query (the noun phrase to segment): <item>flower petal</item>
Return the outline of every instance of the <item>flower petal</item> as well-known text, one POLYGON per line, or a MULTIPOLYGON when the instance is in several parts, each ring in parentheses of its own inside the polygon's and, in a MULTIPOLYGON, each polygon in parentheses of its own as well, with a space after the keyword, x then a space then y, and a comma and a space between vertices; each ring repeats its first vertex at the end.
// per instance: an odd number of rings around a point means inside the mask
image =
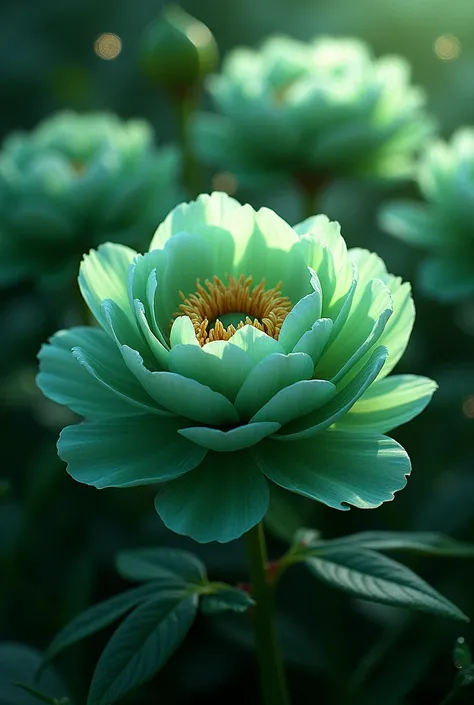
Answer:
POLYGON ((278 341, 288 353, 291 352, 303 335, 310 330, 313 325, 321 316, 322 302, 322 295, 321 291, 316 291, 305 296, 296 303, 283 322, 279 336, 278 341))
POLYGON ((300 339, 291 352, 302 352, 307 354, 312 358, 314 366, 317 364, 323 352, 330 337, 333 326, 333 321, 327 318, 323 318, 318 320, 312 325, 311 330, 307 331, 300 339))
POLYGON ((78 280, 82 295, 98 322, 104 325, 104 321, 101 309, 101 303, 106 299, 112 299, 122 310, 129 319, 131 324, 134 324, 133 317, 128 301, 127 277, 129 268, 137 252, 123 245, 109 243, 105 243, 96 250, 92 250, 84 256, 81 266, 78 280))
POLYGON ((125 363, 151 397, 157 401, 161 406, 183 417, 206 424, 215 425, 221 425, 237 423, 239 419, 235 408, 227 398, 193 379, 187 378, 172 372, 151 372, 144 366, 142 358, 138 352, 126 346, 122 346, 121 350, 125 363))
POLYGON ((274 435, 275 440, 284 441, 291 441, 308 438, 326 429, 345 414, 356 402, 375 379, 383 366, 388 354, 386 348, 380 345, 372 354, 369 360, 351 381, 344 387, 326 404, 316 411, 303 417, 297 419, 284 428, 284 432, 274 435))
POLYGON ((313 412, 328 402, 336 393, 336 386, 327 380, 302 380, 282 389, 271 399, 251 418, 250 423, 269 421, 275 421, 282 425, 286 424, 295 419, 313 412))
POLYGON ((177 345, 183 344, 184 345, 194 345, 199 346, 199 345, 191 319, 187 316, 182 315, 176 318, 171 328, 170 335, 170 344, 171 348, 177 345))
POLYGON ((277 340, 251 325, 245 325, 234 333, 230 340, 233 345, 237 346, 249 354, 249 355, 256 364, 266 357, 274 353, 279 353, 284 354, 285 350, 277 340))
POLYGON ((313 438, 299 441, 284 446, 284 452, 280 451, 280 445, 271 440, 264 441, 249 451, 267 477, 281 487, 316 500, 336 509, 348 509, 346 503, 361 508, 374 508, 393 499, 394 493, 406 486, 406 478, 411 472, 410 460, 403 448, 393 439, 379 435, 352 434, 333 430, 329 430, 313 438))
POLYGON ((227 431, 223 431, 216 429, 205 427, 193 427, 181 429, 179 433, 185 437, 201 446, 217 452, 232 452, 244 449, 256 444, 266 437, 274 433, 279 430, 281 424, 274 422, 268 422, 256 423, 252 423, 227 431))
POLYGON ((335 424, 336 429, 347 432, 368 433, 386 433, 410 420, 422 412, 429 402, 437 387, 436 382, 425 377, 410 375, 395 375, 373 383, 348 412, 348 413, 335 424))
POLYGON ((67 406, 78 414, 91 418, 97 418, 109 416, 130 416, 134 414, 152 413, 155 404, 137 382, 131 390, 134 381, 116 346, 106 333, 98 328, 86 327, 78 327, 65 331, 60 331, 53 336, 48 344, 43 345, 38 356, 40 363, 40 371, 37 377, 37 385, 47 397, 59 403, 67 406), (108 373, 106 381, 85 369, 74 356, 72 349, 79 345, 94 353, 95 357, 107 366, 108 373))
POLYGON ((200 466, 191 473, 166 485, 154 500, 156 510, 167 527, 177 533, 186 535, 201 543, 216 541, 223 543, 231 541, 239 537, 259 522, 268 510, 269 492, 267 482, 257 465, 245 449, 225 456, 210 451, 200 466))
POLYGON ((312 377, 314 368, 311 358, 303 353, 292 353, 288 355, 275 353, 260 361, 250 372, 240 390, 235 400, 235 407, 242 419, 250 418, 276 394, 282 389, 303 379, 308 379, 312 377))
POLYGON ((165 370, 169 369, 169 351, 154 334, 151 329, 147 318, 144 304, 137 299, 133 302, 133 306, 138 324, 143 335, 147 343, 151 353, 157 362, 159 367, 165 370))
POLYGON ((208 343, 202 347, 198 345, 178 345, 172 348, 170 355, 170 371, 195 380, 207 386, 225 396, 231 401, 233 401, 253 367, 253 362, 250 356, 240 348, 227 341, 218 340, 208 343))
POLYGON ((141 416, 132 418, 109 419, 87 422, 67 427, 62 431, 58 444, 58 453, 63 460, 68 463, 68 472, 75 480, 98 488, 113 487, 130 487, 158 482, 178 477, 194 468, 201 462, 207 451, 179 435, 178 431, 186 422, 182 419, 158 419, 154 416, 141 416))

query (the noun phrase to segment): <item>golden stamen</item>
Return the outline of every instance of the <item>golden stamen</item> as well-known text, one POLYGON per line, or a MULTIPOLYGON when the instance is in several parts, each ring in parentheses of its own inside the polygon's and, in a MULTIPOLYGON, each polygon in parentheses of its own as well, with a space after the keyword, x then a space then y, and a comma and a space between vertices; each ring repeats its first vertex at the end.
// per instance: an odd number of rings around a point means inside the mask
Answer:
POLYGON ((182 291, 178 292, 183 301, 175 317, 183 315, 189 316, 193 324, 197 340, 202 346, 209 342, 217 340, 228 340, 239 329, 246 325, 251 325, 278 340, 281 327, 292 306, 288 297, 280 295, 281 282, 271 289, 265 291, 265 281, 252 288, 252 277, 241 275, 236 279, 229 275, 225 285, 219 277, 214 276, 212 280, 205 280, 203 287, 198 279, 196 283, 196 292, 186 297, 182 291), (243 319, 235 326, 231 324, 225 327, 219 318, 226 314, 242 312, 243 319))

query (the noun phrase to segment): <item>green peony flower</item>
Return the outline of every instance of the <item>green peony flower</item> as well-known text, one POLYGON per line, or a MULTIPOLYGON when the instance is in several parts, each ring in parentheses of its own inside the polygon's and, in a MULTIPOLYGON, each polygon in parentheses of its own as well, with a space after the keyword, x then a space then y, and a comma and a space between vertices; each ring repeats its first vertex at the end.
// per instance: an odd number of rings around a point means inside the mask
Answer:
POLYGON ((221 74, 209 78, 208 86, 219 115, 201 114, 195 125, 196 147, 205 161, 236 172, 243 180, 270 179, 289 174, 299 179, 357 174, 387 178, 404 176, 411 172, 414 154, 432 130, 432 125, 423 110, 424 97, 421 91, 410 84, 410 68, 402 58, 390 56, 375 60, 364 43, 356 40, 322 37, 309 44, 283 37, 266 39, 260 50, 236 49, 225 59, 221 74))
POLYGON ((442 141, 434 141, 423 155, 416 174, 418 186, 426 202, 406 201, 397 201, 387 204, 381 212, 381 227, 388 232, 414 245, 428 248, 432 252, 421 266, 419 273, 420 286, 428 296, 445 302, 458 300, 474 294, 474 128, 463 128, 455 133, 450 144, 442 141))
POLYGON ((66 280, 71 264, 75 269, 77 260, 87 248, 111 238, 138 247, 143 237, 182 197, 178 189, 178 156, 172 149, 156 149, 153 145, 153 133, 150 125, 141 120, 123 122, 113 114, 97 114, 81 115, 65 112, 46 120, 30 134, 17 133, 7 138, 0 154, 0 281, 7 283, 22 277, 58 276, 66 280))
POLYGON ((338 225, 320 214, 292 228, 269 209, 254 210, 219 192, 175 208, 156 231, 148 253, 141 255, 122 245, 107 243, 83 258, 79 278, 82 295, 102 328, 81 327, 59 332, 41 349, 38 384, 47 396, 86 417, 86 421, 63 430, 57 447, 73 479, 99 488, 164 483, 156 495, 155 508, 168 528, 202 542, 233 540, 255 525, 266 514, 271 483, 339 509, 377 507, 405 485, 410 469, 409 457, 399 444, 382 434, 416 416, 427 404, 437 386, 429 379, 407 375, 387 377, 406 347, 415 315, 409 285, 389 274, 378 256, 362 249, 347 250, 338 225))

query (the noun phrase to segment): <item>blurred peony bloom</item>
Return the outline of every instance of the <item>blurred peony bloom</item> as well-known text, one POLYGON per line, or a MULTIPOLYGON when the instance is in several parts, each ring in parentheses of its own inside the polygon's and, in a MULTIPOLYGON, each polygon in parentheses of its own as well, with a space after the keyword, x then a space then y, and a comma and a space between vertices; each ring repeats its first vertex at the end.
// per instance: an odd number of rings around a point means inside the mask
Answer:
POLYGON ((378 507, 404 486, 411 468, 409 457, 399 444, 383 434, 416 416, 428 403, 437 385, 431 380, 410 375, 387 376, 405 351, 415 316, 409 285, 389 274, 378 256, 361 249, 347 250, 338 225, 319 214, 292 228, 269 208, 256 211, 219 192, 176 207, 156 230, 148 253, 141 255, 119 244, 106 244, 85 256, 78 276, 82 294, 101 327, 81 327, 59 332, 41 349, 38 385, 47 396, 86 417, 85 422, 63 429, 57 448, 73 479, 100 488, 161 483, 154 506, 168 528, 201 542, 234 540, 261 520, 267 510, 271 483, 339 509, 378 507))
POLYGON ((450 302, 474 295, 474 128, 462 128, 455 133, 450 143, 435 141, 427 148, 420 161, 416 176, 419 188, 426 202, 406 201, 395 201, 386 205, 381 211, 380 222, 383 229, 409 243, 429 250, 430 254, 421 265, 419 273, 420 288, 430 297, 443 302, 450 302))
POLYGON ((0 153, 0 282, 9 283, 25 277, 64 281, 74 274, 78 257, 90 247, 110 239, 138 247, 143 242, 143 233, 150 231, 183 196, 178 189, 179 161, 176 151, 169 148, 158 149, 154 146, 152 126, 141 120, 122 121, 114 114, 96 114, 80 115, 66 111, 44 121, 31 134, 17 133, 7 138, 0 153))
POLYGON ((204 161, 236 173, 243 182, 271 181, 282 176, 291 176, 300 180, 329 178, 355 174, 386 179, 404 177, 412 172, 414 155, 434 127, 423 110, 425 99, 421 90, 410 85, 410 66, 400 57, 390 56, 374 60, 365 44, 357 40, 323 37, 307 43, 283 37, 266 39, 259 50, 235 49, 225 60, 220 74, 210 77, 207 84, 218 114, 203 114, 197 117, 194 129, 196 148, 204 161))

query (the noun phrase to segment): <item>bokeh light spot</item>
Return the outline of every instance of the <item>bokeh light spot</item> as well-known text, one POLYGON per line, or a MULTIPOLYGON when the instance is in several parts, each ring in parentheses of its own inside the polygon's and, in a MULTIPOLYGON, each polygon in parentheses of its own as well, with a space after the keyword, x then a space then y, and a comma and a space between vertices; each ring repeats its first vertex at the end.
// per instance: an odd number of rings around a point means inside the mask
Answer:
POLYGON ((105 60, 111 60, 116 58, 120 54, 122 47, 122 41, 118 35, 111 33, 103 33, 95 40, 94 47, 95 53, 101 58, 105 60))
POLYGON ((464 401, 463 406, 463 412, 466 417, 470 419, 474 419, 474 395, 471 395, 464 401))
POLYGON ((434 41, 434 52, 437 57, 438 58, 446 61, 455 59, 461 54, 461 44, 458 38, 453 35, 441 35, 434 41))
POLYGON ((223 172, 215 174, 212 180, 212 184, 213 190, 227 193, 229 195, 235 194, 238 188, 238 182, 234 174, 227 172, 223 172))

